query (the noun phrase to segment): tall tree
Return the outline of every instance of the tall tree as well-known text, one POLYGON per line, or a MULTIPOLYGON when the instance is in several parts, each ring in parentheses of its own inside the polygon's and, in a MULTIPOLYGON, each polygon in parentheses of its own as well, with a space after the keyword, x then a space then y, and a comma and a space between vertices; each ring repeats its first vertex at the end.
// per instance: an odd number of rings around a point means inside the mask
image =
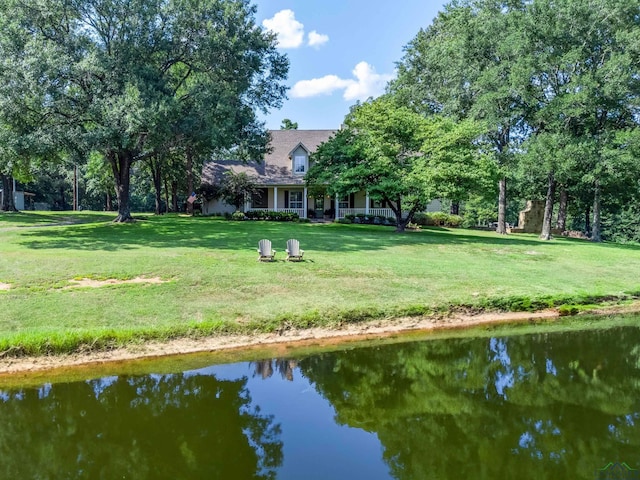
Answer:
POLYGON ((354 107, 345 120, 346 128, 342 129, 330 140, 319 147, 314 157, 314 162, 307 175, 307 183, 311 186, 325 185, 333 195, 341 196, 363 190, 368 191, 369 197, 386 202, 395 214, 397 231, 403 231, 416 212, 422 211, 433 198, 443 196, 461 201, 471 192, 477 190, 486 168, 477 168, 482 159, 472 141, 477 135, 478 127, 467 121, 459 125, 439 117, 427 119, 408 108, 397 104, 392 97, 384 96, 354 107))
POLYGON ((429 27, 422 30, 405 48, 405 55, 398 65, 398 78, 388 88, 401 101, 423 114, 439 113, 457 119, 470 118, 483 121, 486 128, 483 135, 490 143, 493 158, 500 170, 497 232, 506 234, 507 182, 516 151, 527 133, 528 126, 524 120, 521 98, 517 89, 513 88, 512 66, 522 52, 521 24, 522 14, 527 2, 523 0, 462 0, 448 4, 429 27))
POLYGON ((622 186, 623 172, 636 171, 633 165, 626 164, 624 155, 614 155, 617 132, 637 127, 639 83, 637 76, 640 55, 638 35, 640 5, 639 1, 596 0, 587 4, 578 0, 559 2, 551 0, 537 0, 528 6, 523 36, 526 40, 524 48, 525 54, 520 57, 517 68, 521 75, 517 82, 528 106, 527 120, 534 132, 533 144, 547 144, 544 149, 538 149, 535 162, 546 165, 546 175, 548 179, 546 213, 541 238, 549 239, 554 197, 551 193, 559 179, 564 183, 580 184, 582 189, 591 193, 593 200, 593 239, 599 242, 601 201, 603 191, 615 184, 617 189, 622 186))
POLYGON ((132 164, 168 147, 167 142, 182 143, 196 152, 233 148, 243 144, 254 148, 266 137, 255 111, 280 106, 286 88, 282 83, 288 69, 288 60, 277 51, 275 37, 263 31, 254 21, 256 8, 244 0, 134 0, 127 2, 115 0, 84 0, 62 3, 52 0, 26 4, 18 0, 2 0, 2 13, 20 19, 14 26, 25 40, 8 61, 15 70, 10 79, 19 83, 29 98, 38 98, 32 84, 45 84, 47 95, 37 106, 48 121, 40 127, 45 130, 57 124, 70 139, 80 137, 107 159, 114 177, 118 202, 118 221, 130 221, 129 186, 132 164))
POLYGON ((334 138, 319 147, 314 156, 314 162, 306 177, 308 185, 326 184, 333 195, 342 196, 364 190, 374 199, 385 201, 395 214, 397 231, 401 232, 412 219, 413 214, 425 208, 434 193, 432 186, 421 173, 420 152, 422 130, 427 120, 405 107, 397 106, 391 98, 381 97, 354 107, 345 120, 346 128, 339 131, 334 138))

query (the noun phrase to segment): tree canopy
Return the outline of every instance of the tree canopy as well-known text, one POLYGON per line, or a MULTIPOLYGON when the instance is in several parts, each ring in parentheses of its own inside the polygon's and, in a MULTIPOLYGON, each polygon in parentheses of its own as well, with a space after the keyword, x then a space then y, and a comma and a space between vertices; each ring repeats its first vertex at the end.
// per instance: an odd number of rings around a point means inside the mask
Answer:
POLYGON ((456 124, 443 118, 428 119, 406 107, 397 104, 392 97, 384 96, 355 106, 345 120, 345 127, 327 142, 321 145, 313 156, 313 163, 306 177, 309 185, 327 185, 333 195, 341 196, 363 190, 372 198, 386 203, 395 214, 397 230, 402 231, 417 212, 424 210, 431 199, 446 195, 461 201, 472 191, 487 170, 478 168, 480 158, 477 154, 478 148, 471 143, 478 133, 471 121, 456 124))
POLYGON ((62 3, 49 0, 27 3, 16 0, 1 0, 0 5, 0 50, 2 61, 0 68, 0 109, 16 143, 24 146, 24 154, 32 154, 48 144, 55 150, 99 151, 109 163, 115 180, 119 211, 117 220, 125 221, 131 218, 129 207, 129 181, 131 165, 135 162, 171 148, 181 148, 190 155, 207 155, 214 151, 232 150, 239 155, 264 151, 267 135, 256 113, 280 105, 286 89, 283 83, 288 71, 288 59, 277 51, 275 37, 255 24, 255 8, 245 0, 137 0, 126 2, 115 0, 82 0, 62 3))
POLYGON ((530 168, 515 168, 529 158, 538 173, 537 181, 546 187, 547 204, 546 229, 549 227, 556 183, 565 191, 576 186, 591 196, 593 204, 593 239, 599 240, 599 216, 601 200, 611 185, 638 190, 637 183, 620 183, 620 174, 630 165, 623 162, 624 155, 611 155, 611 151, 627 148, 617 140, 619 134, 637 129, 640 86, 637 75, 640 59, 640 1, 600 0, 586 3, 580 0, 557 1, 553 0, 460 0, 447 5, 430 26, 420 31, 406 47, 404 56, 398 64, 398 77, 388 89, 400 102, 425 115, 438 113, 456 120, 467 118, 481 120, 485 128, 481 135, 492 147, 492 155, 501 172, 499 203, 498 231, 503 232, 507 197, 507 180, 530 168))

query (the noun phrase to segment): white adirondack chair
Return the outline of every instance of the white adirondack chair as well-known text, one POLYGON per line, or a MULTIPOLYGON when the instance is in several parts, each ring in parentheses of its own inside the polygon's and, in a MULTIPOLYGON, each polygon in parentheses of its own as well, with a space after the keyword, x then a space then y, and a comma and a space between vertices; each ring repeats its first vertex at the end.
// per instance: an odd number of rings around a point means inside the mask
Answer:
POLYGON ((276 251, 272 249, 272 245, 271 241, 266 239, 259 240, 259 246, 258 250, 257 250, 259 254, 258 261, 273 261, 275 258, 276 251))
POLYGON ((287 246, 286 250, 287 256, 286 261, 303 261, 304 250, 301 251, 299 241, 295 239, 291 239, 287 241, 287 246))

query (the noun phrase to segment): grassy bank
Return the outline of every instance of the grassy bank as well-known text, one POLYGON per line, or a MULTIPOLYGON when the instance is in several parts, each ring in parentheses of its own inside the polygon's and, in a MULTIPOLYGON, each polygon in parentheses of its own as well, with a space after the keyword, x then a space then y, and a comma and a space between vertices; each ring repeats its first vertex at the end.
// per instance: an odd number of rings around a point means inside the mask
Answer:
POLYGON ((640 293, 640 247, 592 243, 562 238, 545 243, 530 235, 499 236, 492 232, 432 228, 398 235, 391 227, 329 224, 288 224, 264 222, 232 222, 208 217, 150 216, 131 225, 111 224, 112 213, 40 213, 0 214, 0 350, 12 354, 32 354, 114 346, 148 339, 278 330, 292 327, 325 326, 374 318, 424 314, 466 308, 508 310, 536 309, 551 305, 596 303, 605 300, 620 301, 640 293), (158 278, 164 283, 124 283, 93 287, 72 287, 75 278, 130 280, 158 278), (305 263, 284 263, 286 239, 298 238, 305 253, 305 263), (262 238, 271 238, 279 262, 257 263, 257 242, 262 238))

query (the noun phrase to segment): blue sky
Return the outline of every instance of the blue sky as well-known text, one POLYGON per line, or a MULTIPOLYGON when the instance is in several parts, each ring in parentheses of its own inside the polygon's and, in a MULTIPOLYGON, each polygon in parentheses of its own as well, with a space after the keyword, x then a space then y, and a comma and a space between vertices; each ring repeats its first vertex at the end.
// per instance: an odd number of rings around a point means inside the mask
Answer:
POLYGON ((403 57, 403 49, 421 28, 427 27, 448 2, 444 0, 297 0, 257 0, 257 22, 265 28, 277 33, 281 52, 286 53, 290 61, 288 98, 281 110, 273 111, 265 118, 267 129, 278 129, 284 117, 298 123, 300 129, 338 129, 351 105, 358 101, 381 94, 388 80, 395 75, 395 64, 403 57))

